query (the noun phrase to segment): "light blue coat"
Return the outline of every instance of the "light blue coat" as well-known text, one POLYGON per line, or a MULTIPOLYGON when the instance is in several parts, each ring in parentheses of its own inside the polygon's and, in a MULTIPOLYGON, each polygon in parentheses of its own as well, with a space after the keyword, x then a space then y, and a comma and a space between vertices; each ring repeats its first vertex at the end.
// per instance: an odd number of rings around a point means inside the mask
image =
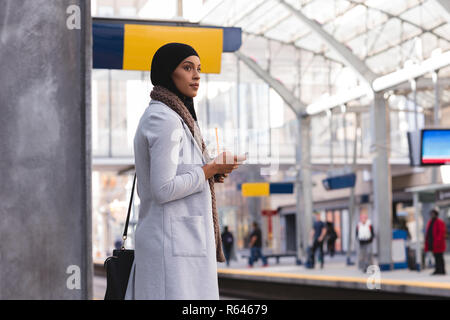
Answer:
POLYGON ((184 121, 178 114, 162 102, 152 100, 140 119, 134 140, 134 149, 137 178, 137 190, 140 200, 139 218, 135 233, 135 258, 130 275, 125 299, 219 299, 215 241, 212 214, 210 187, 202 168, 207 162, 184 121))

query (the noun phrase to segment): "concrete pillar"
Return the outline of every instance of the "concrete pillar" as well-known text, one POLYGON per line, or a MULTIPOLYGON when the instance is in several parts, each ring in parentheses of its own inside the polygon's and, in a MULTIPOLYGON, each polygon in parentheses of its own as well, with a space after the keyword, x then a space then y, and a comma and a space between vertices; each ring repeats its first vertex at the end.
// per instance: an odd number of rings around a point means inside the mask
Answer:
MULTIPOLYGON (((349 219, 348 224, 349 228, 347 237, 347 241, 346 264, 351 265, 355 264, 351 261, 352 248, 356 247, 353 240, 354 240, 355 229, 354 225, 356 225, 357 218, 355 214, 356 205, 355 188, 356 187, 352 187, 349 202, 349 216, 348 214, 349 219)), ((352 171, 357 175, 357 167, 356 169, 357 161, 357 153, 358 135, 358 131, 361 127, 361 114, 355 114, 356 122, 354 134, 353 152, 352 171)), ((345 157, 347 160, 347 151, 345 157)))
POLYGON ((378 261, 381 270, 388 270, 392 269, 391 261, 392 259, 391 253, 392 231, 392 194, 391 177, 389 161, 389 133, 388 129, 389 113, 382 93, 374 93, 374 98, 371 107, 372 141, 371 149, 372 155, 373 186, 374 194, 374 210, 376 211, 374 215, 378 221, 376 225, 380 227, 375 231, 378 251, 378 261))
POLYGON ((297 119, 298 130, 299 134, 297 138, 296 149, 296 164, 297 170, 296 193, 296 206, 297 254, 297 263, 306 262, 306 250, 309 243, 309 236, 312 225, 312 213, 313 209, 312 192, 310 149, 310 118, 299 115, 298 114, 297 119))
POLYGON ((422 253, 421 252, 422 244, 420 241, 420 234, 421 232, 419 222, 419 214, 420 208, 419 195, 416 191, 413 195, 414 212, 416 224, 415 225, 415 232, 417 241, 415 245, 415 254, 416 270, 419 271, 422 269, 421 262, 421 257, 422 253))
POLYGON ((0 171, 1 182, 0 187, 0 299, 92 299, 91 204, 91 129, 90 124, 91 30, 90 1, 6 0, 1 3, 0 16, 0 105, 2 113, 0 120, 0 148, 1 152, 0 171))
POLYGON ((436 207, 436 206, 435 202, 424 202, 422 203, 421 204, 419 214, 421 214, 421 218, 423 219, 423 228, 422 232, 425 233, 426 226, 429 220, 431 220, 431 218, 430 211, 436 207))
MULTIPOLYGON (((440 115, 440 96, 439 79, 438 74, 439 70, 432 72, 432 80, 434 85, 435 101, 433 115, 433 124, 437 129, 438 127, 439 129, 441 116, 440 115)), ((437 184, 438 182, 438 175, 439 175, 438 171, 439 167, 434 166, 432 169, 432 179, 431 184, 437 184)))

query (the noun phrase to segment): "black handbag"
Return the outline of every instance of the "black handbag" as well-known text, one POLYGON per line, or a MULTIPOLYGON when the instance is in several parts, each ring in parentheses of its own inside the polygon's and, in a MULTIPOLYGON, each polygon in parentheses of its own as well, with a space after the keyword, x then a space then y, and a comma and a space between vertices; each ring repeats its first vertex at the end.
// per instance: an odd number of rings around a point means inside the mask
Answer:
POLYGON ((136 173, 134 177, 130 200, 128 210, 123 236, 123 241, 121 249, 113 250, 113 256, 107 258, 104 263, 104 267, 106 270, 107 286, 104 300, 124 300, 128 282, 134 258, 134 250, 125 249, 124 245, 127 238, 127 232, 134 192, 136 180, 136 173))

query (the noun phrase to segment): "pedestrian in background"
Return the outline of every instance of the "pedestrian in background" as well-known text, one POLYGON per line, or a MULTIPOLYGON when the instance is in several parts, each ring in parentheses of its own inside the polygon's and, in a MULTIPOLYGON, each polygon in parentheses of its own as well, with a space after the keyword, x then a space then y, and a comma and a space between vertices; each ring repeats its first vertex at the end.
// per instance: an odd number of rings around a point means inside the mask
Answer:
POLYGON ((356 228, 356 237, 359 241, 359 257, 358 255, 359 264, 358 265, 359 269, 366 273, 368 267, 373 264, 372 259, 372 242, 374 237, 374 233, 372 224, 366 213, 360 214, 360 220, 356 228))
POLYGON ((249 267, 253 267, 254 262, 255 262, 261 257, 263 264, 264 268, 268 266, 267 258, 263 255, 262 250, 262 234, 260 229, 257 223, 253 221, 253 230, 251 234, 250 235, 250 241, 249 246, 250 248, 249 267))
POLYGON ((310 251, 309 263, 308 264, 310 268, 314 268, 315 264, 315 259, 316 251, 319 250, 319 261, 322 269, 324 265, 324 259, 323 244, 326 233, 327 232, 325 224, 321 219, 319 211, 314 213, 315 220, 313 224, 313 227, 310 233, 310 242, 312 243, 312 247, 310 251))
POLYGON ((224 230, 221 236, 222 238, 223 249, 227 267, 229 267, 232 249, 233 249, 234 240, 233 235, 228 229, 228 226, 224 226, 224 230))
POLYGON ((426 230, 425 241, 425 251, 428 252, 428 251, 432 252, 435 260, 435 270, 431 275, 445 275, 445 264, 443 254, 445 252, 446 246, 445 238, 446 232, 446 227, 444 222, 438 218, 439 212, 434 209, 430 211, 431 218, 428 222, 426 230))
POLYGON ((418 221, 416 221, 413 210, 411 211, 408 216, 407 226, 410 237, 408 241, 409 254, 408 257, 409 260, 408 265, 411 270, 417 270, 419 266, 417 265, 416 260, 416 249, 418 245, 420 248, 420 261, 422 261, 422 264, 425 264, 425 256, 424 247, 420 244, 424 243, 424 233, 420 232, 418 236, 416 233, 416 224, 418 224, 418 230, 424 230, 423 224, 423 220, 420 215, 418 221))
POLYGON ((327 254, 328 254, 332 257, 334 256, 335 252, 335 243, 338 237, 337 233, 334 227, 334 223, 330 221, 326 221, 326 233, 325 238, 327 242, 327 254))

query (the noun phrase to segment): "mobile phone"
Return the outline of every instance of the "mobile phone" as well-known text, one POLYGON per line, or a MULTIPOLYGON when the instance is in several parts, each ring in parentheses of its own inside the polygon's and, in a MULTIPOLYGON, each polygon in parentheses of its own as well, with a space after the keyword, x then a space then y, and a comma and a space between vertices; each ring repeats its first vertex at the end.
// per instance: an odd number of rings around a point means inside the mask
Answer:
POLYGON ((237 161, 239 162, 242 162, 248 159, 248 152, 246 152, 242 155, 238 155, 237 157, 237 161))

